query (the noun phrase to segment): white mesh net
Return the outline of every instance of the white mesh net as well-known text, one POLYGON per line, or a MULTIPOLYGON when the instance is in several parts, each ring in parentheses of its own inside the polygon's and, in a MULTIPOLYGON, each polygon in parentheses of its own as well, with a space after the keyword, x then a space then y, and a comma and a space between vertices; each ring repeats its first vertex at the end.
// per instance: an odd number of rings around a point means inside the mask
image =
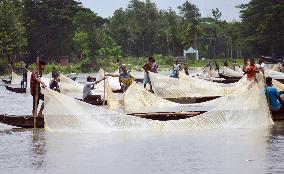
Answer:
POLYGON ((265 69, 265 75, 274 79, 284 79, 284 73, 272 70, 268 69, 265 69))
POLYGON ((243 75, 243 73, 239 72, 237 72, 227 67, 223 67, 223 74, 230 77, 242 77, 243 75))
POLYGON ((20 85, 23 78, 24 77, 17 75, 13 70, 12 73, 12 77, 11 84, 14 85, 20 85))
POLYGON ((48 129, 52 131, 80 132, 109 131, 136 130, 169 131, 192 130, 199 130, 219 128, 260 128, 267 127, 273 124, 263 89, 263 87, 259 87, 255 82, 242 93, 223 97, 223 102, 216 104, 214 108, 205 113, 198 116, 182 120, 168 121, 164 122, 160 121, 156 121, 120 114, 75 100, 72 98, 48 89, 45 90, 45 122, 48 129))
POLYGON ((244 76, 239 82, 232 84, 226 85, 203 80, 190 77, 182 73, 180 73, 180 79, 177 79, 166 76, 161 75, 152 73, 150 73, 151 82, 153 86, 155 93, 159 96, 163 98, 179 98, 186 97, 195 98, 206 97, 219 96, 223 96, 232 92, 240 88, 247 83, 247 80, 244 76))

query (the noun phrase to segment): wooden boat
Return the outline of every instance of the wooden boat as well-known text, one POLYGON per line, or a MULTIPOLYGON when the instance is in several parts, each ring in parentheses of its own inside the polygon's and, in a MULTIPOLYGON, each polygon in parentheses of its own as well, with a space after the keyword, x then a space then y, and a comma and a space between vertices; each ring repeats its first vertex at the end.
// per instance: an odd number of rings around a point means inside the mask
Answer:
POLYGON ((6 84, 11 84, 11 80, 8 80, 2 79, 2 82, 6 84))
MULTIPOLYGON (((156 112, 154 113, 136 113, 128 114, 128 115, 147 119, 163 121, 178 120, 186 119, 188 118, 197 116, 206 112, 176 112, 178 113, 172 112, 156 112)), ((34 126, 34 117, 29 115, 20 116, 8 115, 0 115, 0 123, 7 124, 5 125, 15 126, 21 128, 33 128, 34 126)), ((274 121, 284 121, 284 112, 279 112, 281 113, 273 113, 272 117, 274 121)), ((37 118, 37 128, 44 128, 44 118, 38 117, 37 118)))
POLYGON ((225 84, 229 84, 238 82, 240 80, 238 79, 226 79, 224 80, 213 80, 213 82, 221 83, 225 84))
POLYGON ((241 79, 241 77, 228 76, 223 74, 219 73, 219 77, 222 78, 223 78, 227 80, 228 79, 232 79, 237 80, 237 81, 241 79))
POLYGON ((98 106, 107 105, 107 101, 102 100, 101 95, 91 95, 93 96, 88 96, 85 100, 81 99, 77 99, 77 100, 82 101, 89 104, 98 106))
POLYGON ((128 115, 142 118, 161 121, 180 120, 185 119, 196 116, 206 112, 155 112, 153 113, 136 113, 128 114, 128 115))
POLYGON ((183 104, 197 103, 201 103, 209 101, 220 97, 217 96, 215 97, 209 97, 193 98, 188 97, 174 98, 167 98, 165 99, 176 103, 183 104))
MULTIPOLYGON (((6 115, 0 115, 0 123, 6 124, 7 125, 14 126, 22 128, 33 128, 34 126, 34 117, 29 115, 22 116, 18 116, 10 115, 12 116, 6 115)), ((44 118, 38 117, 37 120, 37 128, 44 128, 44 118)))
POLYGON ((27 92, 26 88, 16 88, 8 86, 5 86, 5 88, 9 91, 16 93, 26 93, 27 92))

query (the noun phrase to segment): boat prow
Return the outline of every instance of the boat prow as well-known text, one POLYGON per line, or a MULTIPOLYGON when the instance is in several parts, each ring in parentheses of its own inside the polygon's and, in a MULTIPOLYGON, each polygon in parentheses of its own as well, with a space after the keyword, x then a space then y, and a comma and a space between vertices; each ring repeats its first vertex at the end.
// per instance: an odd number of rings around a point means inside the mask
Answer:
POLYGON ((5 86, 5 88, 9 91, 16 93, 22 93, 20 94, 25 93, 27 92, 26 88, 16 88, 8 86, 5 86))
MULTIPOLYGON (((34 126, 34 117, 29 115, 22 116, 6 115, 0 115, 0 123, 6 124, 7 125, 14 126, 22 128, 33 128, 34 126)), ((37 117, 37 122, 36 120, 37 126, 36 124, 37 128, 44 128, 44 118, 41 117, 37 117)))
POLYGON ((6 84, 11 84, 11 80, 8 80, 2 79, 2 82, 6 84))

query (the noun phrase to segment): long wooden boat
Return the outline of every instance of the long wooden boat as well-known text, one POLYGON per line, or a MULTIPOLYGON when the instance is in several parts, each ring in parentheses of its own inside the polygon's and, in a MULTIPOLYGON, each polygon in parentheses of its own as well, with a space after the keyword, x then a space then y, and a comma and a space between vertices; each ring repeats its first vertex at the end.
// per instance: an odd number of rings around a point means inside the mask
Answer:
MULTIPOLYGON (((8 115, 0 115, 0 123, 6 124, 7 125, 14 126, 22 128, 33 128, 34 126, 34 117, 29 115, 20 116, 8 115)), ((40 117, 38 117, 37 120, 37 128, 44 128, 44 118, 40 117)))
POLYGON ((9 91, 16 93, 26 93, 27 92, 26 88, 16 88, 8 86, 5 86, 5 88, 9 91))
POLYGON ((218 96, 214 97, 209 97, 193 98, 188 97, 174 98, 167 98, 165 99, 176 103, 183 104, 199 103, 201 103, 205 102, 219 98, 218 96))
MULTIPOLYGON (((186 119, 188 118, 197 116, 206 112, 176 112, 178 113, 170 112, 157 112, 153 113, 136 113, 128 114, 128 115, 147 119, 163 121, 178 120, 186 119)), ((33 128, 34 126, 34 117, 29 115, 20 116, 8 115, 0 115, 0 123, 7 124, 5 125, 15 126, 21 128, 33 128)), ((273 112, 272 117, 274 121, 284 121, 284 112, 279 112, 281 113, 274 113, 273 112)), ((37 117, 37 128, 44 128, 44 118, 40 117, 37 117)))
POLYGON ((239 80, 242 78, 240 77, 229 76, 219 73, 219 77, 222 78, 227 79, 225 80, 230 79, 239 80))
POLYGON ((221 83, 225 84, 229 84, 238 82, 240 79, 227 79, 223 80, 213 80, 213 82, 221 83))
POLYGON ((2 79, 2 82, 6 84, 11 84, 11 80, 2 79))
POLYGON ((101 95, 93 95, 84 100, 82 99, 78 99, 76 100, 82 101, 89 104, 98 106, 107 105, 107 101, 102 100, 101 95))

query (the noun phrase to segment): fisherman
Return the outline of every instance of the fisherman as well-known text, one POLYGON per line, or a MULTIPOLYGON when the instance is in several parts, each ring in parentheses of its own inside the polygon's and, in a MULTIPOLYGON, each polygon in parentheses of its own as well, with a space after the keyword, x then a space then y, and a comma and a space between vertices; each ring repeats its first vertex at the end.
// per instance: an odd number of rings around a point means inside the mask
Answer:
POLYGON ((258 65, 260 70, 264 75, 264 73, 266 66, 262 59, 260 59, 258 63, 258 65))
POLYGON ((121 89, 124 93, 134 81, 135 78, 131 75, 130 71, 128 71, 128 69, 126 65, 123 65, 122 67, 122 71, 119 75, 113 74, 107 74, 107 76, 118 77, 119 77, 119 80, 121 85, 121 89))
POLYGON ((153 63, 152 68, 153 73, 158 73, 158 66, 155 59, 153 59, 153 63))
POLYGON ((229 61, 225 60, 224 65, 224 67, 228 67, 228 62, 229 61))
POLYGON ((267 77, 266 80, 266 91, 269 99, 270 107, 271 111, 275 112, 280 111, 281 107, 282 109, 284 105, 284 101, 281 97, 280 94, 277 90, 273 85, 272 83, 272 79, 271 77, 267 77))
POLYGON ((119 73, 122 73, 122 67, 123 65, 121 61, 119 61, 121 60, 117 58, 117 64, 119 68, 119 73))
POLYGON ((215 63, 215 67, 216 71, 220 72, 219 71, 219 69, 220 69, 218 64, 216 60, 215 63))
POLYGON ((246 58, 244 58, 244 64, 242 69, 245 75, 246 74, 247 74, 246 70, 249 66, 250 63, 248 59, 246 58))
POLYGON ((52 69, 51 76, 52 74, 52 78, 54 78, 59 74, 55 67, 53 67, 52 69))
POLYGON ((94 85, 95 85, 106 79, 105 77, 98 81, 96 81, 96 79, 89 76, 87 77, 87 81, 83 89, 83 100, 85 101, 92 97, 92 90, 94 89, 94 85))
POLYGON ((184 71, 186 75, 189 75, 189 69, 188 64, 184 64, 184 71))
POLYGON ((21 82, 21 88, 27 88, 27 84, 28 74, 28 65, 24 65, 26 66, 24 67, 22 75, 23 75, 23 78, 21 82))
POLYGON ((59 85, 60 79, 59 78, 59 74, 56 74, 54 78, 51 79, 49 86, 49 88, 60 93, 60 89, 59 85))
MULTIPOLYGON (((41 100, 44 102, 44 95, 41 91, 41 89, 40 85, 42 85, 43 88, 45 88, 47 87, 43 81, 41 79, 43 72, 45 68, 46 63, 43 61, 39 61, 39 65, 38 70, 33 71, 31 75, 30 84, 30 90, 31 94, 33 97, 33 108, 32 112, 34 116, 35 115, 37 111, 38 103, 39 105, 39 100, 41 100)), ((44 104, 43 102, 40 109, 40 110, 38 114, 39 117, 42 117, 43 115, 42 113, 44 108, 44 104)))
POLYGON ((152 68, 153 66, 153 62, 154 58, 153 57, 149 57, 148 60, 149 61, 145 64, 144 65, 142 68, 144 69, 144 79, 143 84, 144 82, 144 87, 145 89, 148 83, 149 83, 150 87, 150 91, 153 92, 152 85, 150 79, 149 72, 153 72, 152 68))
POLYGON ((171 77, 175 78, 179 78, 179 72, 181 68, 179 61, 180 60, 176 60, 175 64, 173 66, 173 71, 171 77))
POLYGON ((250 62, 249 67, 248 65, 245 69, 246 75, 247 73, 247 78, 250 80, 255 80, 256 78, 256 73, 259 73, 259 68, 256 66, 255 59, 250 59, 250 62))
POLYGON ((234 59, 233 64, 234 71, 236 71, 236 67, 238 66, 236 59, 235 61, 234 59))

